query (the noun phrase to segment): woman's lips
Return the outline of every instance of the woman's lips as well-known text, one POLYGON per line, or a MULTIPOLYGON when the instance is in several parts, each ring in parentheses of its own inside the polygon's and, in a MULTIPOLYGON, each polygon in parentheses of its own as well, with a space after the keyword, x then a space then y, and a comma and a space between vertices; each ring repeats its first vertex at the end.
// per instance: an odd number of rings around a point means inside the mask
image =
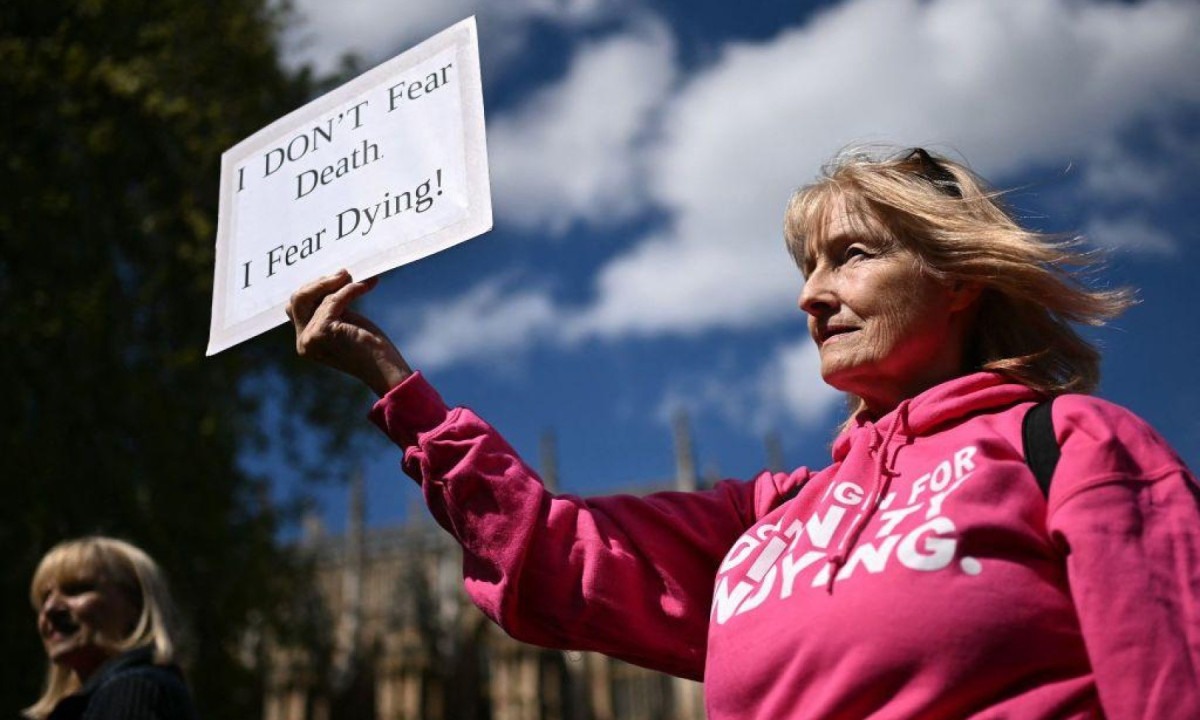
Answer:
POLYGON ((835 342, 843 336, 857 330, 857 328, 847 327, 839 327, 837 328, 830 328, 825 331, 821 345, 825 345, 826 343, 835 342))
POLYGON ((49 632, 47 637, 68 637, 76 633, 80 626, 69 618, 62 615, 55 615, 48 618, 48 623, 49 632))

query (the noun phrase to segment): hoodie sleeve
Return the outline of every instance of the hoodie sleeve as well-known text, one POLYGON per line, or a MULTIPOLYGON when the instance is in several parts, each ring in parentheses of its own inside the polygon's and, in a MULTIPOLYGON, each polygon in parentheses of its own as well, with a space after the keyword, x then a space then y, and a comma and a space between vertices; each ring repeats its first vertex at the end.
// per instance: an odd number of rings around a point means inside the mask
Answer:
POLYGON ((1108 718, 1200 718, 1200 493, 1194 476, 1167 444, 1147 423, 1121 407, 1087 396, 1065 396, 1054 403, 1054 422, 1062 453, 1050 491, 1047 524, 1053 538, 1065 552, 1069 582, 1102 705, 1108 718))
POLYGON ((702 678, 713 578, 728 548, 797 477, 764 473, 754 482, 725 481, 709 491, 660 493, 645 497, 622 495, 587 499, 547 493, 540 480, 496 431, 467 408, 447 408, 434 389, 417 373, 376 403, 370 417, 404 452, 404 470, 421 484, 425 500, 436 521, 462 544, 465 589, 476 605, 516 639, 548 647, 597 651, 650 668, 693 679, 702 678))

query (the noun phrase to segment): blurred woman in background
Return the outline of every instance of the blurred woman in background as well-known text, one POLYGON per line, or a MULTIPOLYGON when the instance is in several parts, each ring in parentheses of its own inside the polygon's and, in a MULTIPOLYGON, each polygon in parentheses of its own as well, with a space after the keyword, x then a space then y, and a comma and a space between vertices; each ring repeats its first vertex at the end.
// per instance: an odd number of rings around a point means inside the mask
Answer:
POLYGON ((65 541, 51 549, 41 560, 31 583, 31 601, 37 616, 37 627, 49 661, 43 696, 23 713, 32 720, 194 720, 197 714, 180 670, 176 664, 179 636, 175 612, 163 574, 156 563, 142 550, 122 540, 96 536, 65 541))

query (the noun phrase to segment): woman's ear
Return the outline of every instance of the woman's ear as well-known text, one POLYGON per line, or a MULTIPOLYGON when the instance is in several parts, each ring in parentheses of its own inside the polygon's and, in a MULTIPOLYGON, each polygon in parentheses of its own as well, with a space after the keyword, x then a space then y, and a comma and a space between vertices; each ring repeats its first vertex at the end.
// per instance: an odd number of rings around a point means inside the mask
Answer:
POLYGON ((949 306, 952 311, 957 312, 969 309, 976 303, 983 291, 983 284, 976 282, 961 280, 955 280, 948 286, 949 306))

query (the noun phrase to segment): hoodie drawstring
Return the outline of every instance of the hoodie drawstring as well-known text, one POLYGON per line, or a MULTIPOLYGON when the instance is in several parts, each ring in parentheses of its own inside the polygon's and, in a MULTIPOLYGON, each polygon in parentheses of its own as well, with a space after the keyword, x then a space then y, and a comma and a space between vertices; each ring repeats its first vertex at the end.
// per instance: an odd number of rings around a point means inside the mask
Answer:
POLYGON ((834 553, 827 561, 829 577, 826 587, 827 593, 832 594, 833 586, 839 571, 845 564, 866 526, 877 510, 881 501, 887 494, 892 477, 897 474, 888 464, 889 449, 902 423, 907 430, 908 424, 908 406, 910 401, 906 399, 897 406, 894 418, 881 444, 877 444, 880 437, 877 427, 872 424, 871 429, 873 433, 871 450, 877 452, 875 474, 869 495, 864 503, 863 510, 840 540, 834 553))

